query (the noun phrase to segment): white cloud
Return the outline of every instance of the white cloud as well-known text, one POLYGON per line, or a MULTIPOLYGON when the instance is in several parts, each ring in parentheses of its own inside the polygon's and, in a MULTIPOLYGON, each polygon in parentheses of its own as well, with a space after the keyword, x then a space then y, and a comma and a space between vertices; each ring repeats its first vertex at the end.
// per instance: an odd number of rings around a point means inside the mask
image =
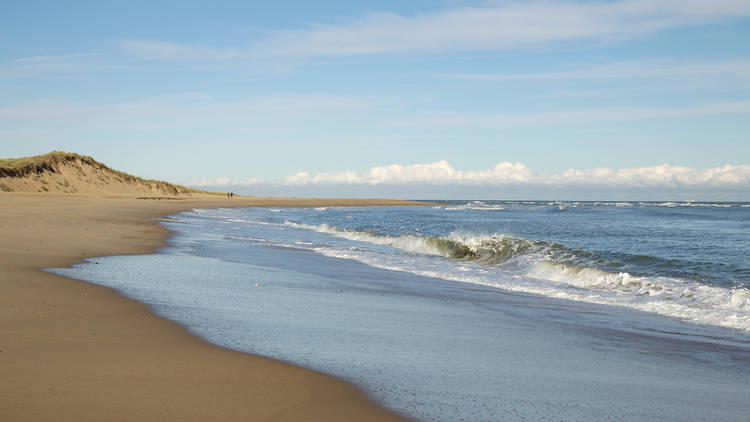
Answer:
POLYGON ((34 127, 54 126, 114 128, 125 129, 147 129, 207 125, 227 123, 257 126, 277 123, 290 124, 302 124, 306 120, 334 119, 386 105, 394 106, 398 100, 385 97, 312 94, 261 96, 243 101, 231 102, 221 102, 199 93, 177 93, 171 96, 167 95, 135 101, 110 104, 91 104, 59 100, 36 100, 0 107, 0 125, 34 127))
POLYGON ((274 31, 245 48, 227 48, 203 45, 189 45, 170 41, 148 40, 123 40, 119 44, 122 50, 139 58, 174 61, 235 62, 262 64, 268 56, 297 58, 373 54, 441 53, 445 52, 509 50, 567 42, 610 42, 647 36, 666 29, 711 23, 750 16, 750 3, 746 0, 718 0, 711 2, 699 0, 629 0, 611 1, 533 0, 529 1, 504 1, 483 7, 469 7, 415 14, 410 16, 387 12, 371 12, 357 18, 337 23, 314 23, 305 28, 274 31))
POLYGON ((371 13, 359 19, 339 24, 316 24, 307 29, 278 31, 254 46, 254 52, 277 55, 316 56, 334 56, 360 54, 421 53, 504 50, 569 41, 593 41, 625 39, 646 36, 656 31, 684 26, 703 24, 750 15, 750 3, 745 0, 722 0, 710 2, 695 0, 622 0, 613 2, 534 1, 518 2, 503 2, 490 7, 464 8, 407 16, 390 13, 371 13))
POLYGON ((443 76, 456 79, 492 80, 504 81, 525 80, 604 79, 668 78, 682 77, 717 76, 735 76, 750 80, 750 60, 728 60, 730 61, 707 62, 685 61, 655 61, 611 63, 578 68, 566 71, 539 73, 508 73, 486 74, 448 74, 443 76))
POLYGON ((750 114, 750 101, 728 101, 716 103, 703 104, 680 107, 664 107, 660 108, 642 107, 627 107, 568 110, 548 112, 514 113, 477 113, 455 112, 430 113, 417 117, 393 121, 389 124, 394 127, 419 127, 442 128, 448 127, 495 128, 517 127, 545 125, 570 125, 658 118, 693 117, 724 115, 750 114))
POLYGON ((224 177, 217 178, 205 178, 195 179, 191 182, 185 183, 190 186, 201 187, 232 186, 252 186, 262 184, 265 182, 261 179, 255 177, 247 179, 239 179, 224 177))
POLYGON ((248 58, 249 55, 247 51, 236 49, 227 49, 204 46, 190 46, 168 41, 128 40, 124 40, 119 43, 120 48, 126 52, 140 58, 160 60, 189 61, 229 61, 248 58))
POLYGON ((80 53, 82 54, 46 55, 19 58, 3 62, 0 62, 0 79, 12 79, 34 77, 42 75, 87 71, 110 70, 132 70, 139 69, 138 67, 112 63, 105 61, 99 54, 80 53))
POLYGON ((418 184, 422 183, 441 185, 456 184, 487 185, 496 184, 551 185, 571 185, 575 186, 596 185, 627 187, 730 187, 750 185, 750 165, 728 165, 712 168, 700 169, 664 164, 659 166, 615 169, 610 168, 578 169, 570 169, 558 174, 547 174, 533 171, 521 163, 500 162, 490 169, 478 170, 456 170, 446 160, 436 162, 424 164, 402 165, 396 164, 372 168, 363 172, 351 171, 336 173, 320 173, 313 175, 306 172, 301 172, 287 177, 285 181, 287 185, 331 184, 418 184))
POLYGON ((582 170, 570 169, 559 175, 554 175, 546 178, 545 183, 580 184, 602 184, 622 186, 648 187, 653 186, 668 186, 672 187, 687 186, 718 186, 745 185, 750 184, 750 165, 727 165, 720 167, 701 169, 697 169, 681 166, 672 166, 665 163, 660 166, 618 169, 601 168, 582 170))
MULTIPOLYGON (((143 130, 147 131, 196 128, 229 128, 236 133, 252 134, 267 130, 297 138, 302 136, 300 130, 318 125, 337 125, 343 121, 356 121, 375 131, 391 130, 446 129, 481 128, 499 130, 518 127, 568 127, 620 121, 636 121, 649 119, 696 118, 711 116, 750 115, 750 101, 736 101, 661 108, 641 107, 601 108, 518 113, 426 112, 420 114, 411 107, 404 107, 409 101, 383 96, 354 96, 313 94, 264 96, 236 102, 225 102, 200 93, 177 93, 135 101, 109 104, 98 104, 56 100, 34 100, 0 107, 0 126, 4 131, 47 130, 50 137, 66 128, 79 133, 86 130, 143 130), (400 119, 392 116, 408 116, 400 119)), ((376 136, 374 142, 383 139, 376 136)))

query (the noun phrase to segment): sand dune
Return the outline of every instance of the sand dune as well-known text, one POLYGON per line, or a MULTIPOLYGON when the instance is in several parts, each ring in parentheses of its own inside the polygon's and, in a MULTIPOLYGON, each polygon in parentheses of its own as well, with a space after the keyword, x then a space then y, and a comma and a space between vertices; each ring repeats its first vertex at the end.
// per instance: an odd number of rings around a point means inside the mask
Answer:
POLYGON ((44 155, 14 159, 0 159, 0 190, 8 192, 62 193, 92 195, 132 195, 155 196, 187 196, 208 194, 205 192, 162 181, 145 179, 112 169, 90 157, 72 153, 54 151, 44 155))

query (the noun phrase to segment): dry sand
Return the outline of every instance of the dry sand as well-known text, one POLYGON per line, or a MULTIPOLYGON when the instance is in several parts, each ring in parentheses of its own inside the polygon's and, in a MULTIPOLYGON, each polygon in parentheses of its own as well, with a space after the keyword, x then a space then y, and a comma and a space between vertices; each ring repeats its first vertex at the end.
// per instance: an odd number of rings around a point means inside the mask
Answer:
POLYGON ((138 200, 134 198, 41 194, 0 193, 0 421, 120 421, 308 420, 333 421, 400 420, 398 416, 373 404, 356 388, 336 378, 265 358, 230 351, 204 342, 175 323, 156 317, 146 306, 126 298, 109 289, 39 271, 46 267, 64 267, 93 256, 150 253, 163 244, 169 232, 154 222, 170 214, 197 207, 377 205, 399 204, 403 202, 359 200, 325 200, 204 197, 181 200, 138 200))

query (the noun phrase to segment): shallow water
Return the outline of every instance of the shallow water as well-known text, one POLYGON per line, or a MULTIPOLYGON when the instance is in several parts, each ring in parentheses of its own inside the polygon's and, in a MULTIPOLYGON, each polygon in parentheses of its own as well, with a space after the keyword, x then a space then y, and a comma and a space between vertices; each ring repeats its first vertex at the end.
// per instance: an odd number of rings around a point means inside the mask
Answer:
POLYGON ((439 207, 377 208, 197 210, 176 215, 164 224, 176 233, 169 247, 153 255, 97 258, 87 263, 55 272, 109 286, 154 307, 157 313, 181 323, 209 341, 238 350, 270 356, 343 377, 359 385, 384 405, 424 420, 745 420, 750 411, 750 337, 745 327, 748 314, 741 299, 748 272, 741 254, 747 252, 748 208, 732 203, 730 207, 661 204, 499 203, 468 202, 439 207))

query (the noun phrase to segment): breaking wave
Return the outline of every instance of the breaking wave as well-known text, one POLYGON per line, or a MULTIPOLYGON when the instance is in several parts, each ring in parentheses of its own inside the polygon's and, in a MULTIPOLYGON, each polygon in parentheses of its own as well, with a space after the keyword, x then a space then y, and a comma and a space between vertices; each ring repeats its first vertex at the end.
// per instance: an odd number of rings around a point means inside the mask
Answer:
POLYGON ((562 245, 550 242, 541 242, 502 235, 492 235, 483 237, 463 236, 456 234, 446 237, 430 236, 411 234, 404 234, 396 236, 380 235, 373 232, 348 229, 326 224, 314 226, 289 222, 284 225, 330 234, 350 240, 392 247, 409 252, 432 255, 436 255, 461 260, 468 260, 491 264, 499 264, 524 255, 551 249, 563 249, 562 245))
POLYGON ((737 202, 701 202, 693 201, 671 202, 653 202, 633 201, 629 202, 625 201, 616 202, 612 201, 475 201, 477 200, 464 203, 453 203, 450 205, 444 205, 433 207, 449 211, 464 210, 505 210, 511 207, 528 206, 547 207, 559 210, 565 210, 573 208, 600 207, 657 207, 676 208, 680 207, 684 208, 688 207, 701 208, 743 208, 750 207, 750 204, 737 202))
POLYGON ((608 260, 590 251, 573 249, 556 242, 538 241, 497 234, 482 236, 455 234, 444 237, 407 234, 393 236, 323 224, 315 226, 286 221, 284 225, 328 234, 349 240, 390 247, 415 254, 447 258, 455 264, 445 265, 417 261, 396 256, 383 257, 359 249, 347 248, 316 247, 315 250, 329 256, 356 260, 376 267, 501 288, 507 290, 542 295, 556 298, 627 307, 704 324, 721 326, 750 331, 750 290, 743 287, 722 287, 674 277, 636 275, 626 272, 608 271, 600 268, 608 260))
POLYGON ((451 206, 443 208, 446 210, 466 210, 468 209, 473 210, 486 210, 491 211, 504 210, 505 207, 497 203, 489 203, 481 201, 472 201, 466 204, 451 206))

